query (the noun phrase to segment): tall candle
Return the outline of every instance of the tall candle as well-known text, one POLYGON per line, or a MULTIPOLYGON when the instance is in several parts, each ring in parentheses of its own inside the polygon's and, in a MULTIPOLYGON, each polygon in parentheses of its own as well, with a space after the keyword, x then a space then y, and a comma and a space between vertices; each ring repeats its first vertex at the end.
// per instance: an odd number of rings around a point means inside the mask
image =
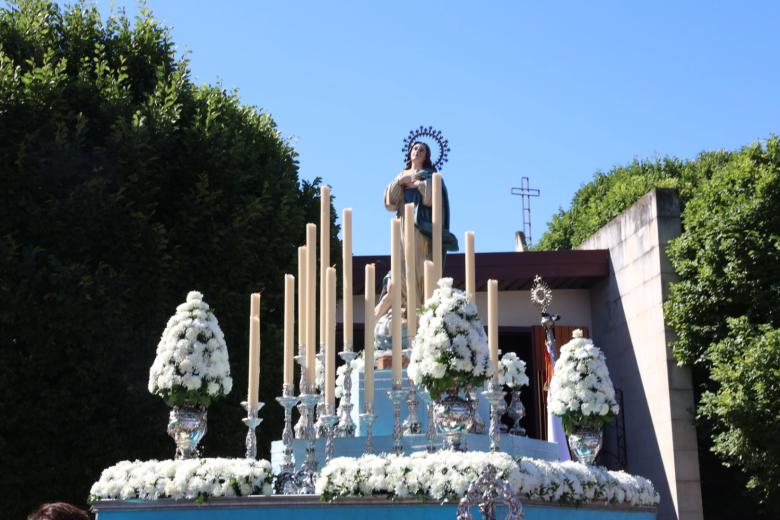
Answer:
POLYGON ((434 271, 435 268, 433 262, 427 259, 424 263, 424 286, 425 300, 427 301, 433 294, 435 286, 435 282, 434 280, 435 276, 434 271))
POLYGON ((329 267, 326 271, 326 339, 324 347, 325 367, 325 401, 327 408, 327 413, 331 414, 335 413, 335 368, 336 346, 335 341, 336 319, 336 269, 333 267, 329 267))
POLYGON ((342 299, 343 307, 343 325, 344 351, 353 351, 353 271, 352 260, 352 208, 344 208, 342 219, 344 233, 343 238, 342 260, 343 270, 343 295, 342 299))
POLYGON ((475 233, 469 230, 465 235, 465 265, 466 295, 470 300, 475 301, 475 267, 474 244, 475 233))
POLYGON ((400 219, 394 217, 391 221, 391 286, 390 290, 392 309, 392 322, 391 326, 392 336, 392 381, 393 385, 400 385, 402 380, 402 330, 401 307, 401 268, 400 239, 400 219))
POLYGON ((441 175, 437 173, 433 173, 432 190, 432 257, 435 268, 435 284, 442 276, 442 195, 441 175))
POLYGON ((488 336, 489 358, 496 371, 493 379, 497 380, 498 374, 497 370, 498 364, 498 285, 497 280, 491 279, 487 282, 488 304, 488 336))
POLYGON ((249 338, 248 381, 248 393, 247 400, 250 410, 254 409, 258 402, 259 380, 260 354, 260 301, 261 297, 260 293, 252 293, 250 301, 250 319, 249 338))
POLYGON ((294 341, 293 343, 294 333, 295 279, 294 275, 286 274, 285 279, 284 328, 284 351, 283 374, 283 383, 287 385, 292 385, 294 376, 294 341))
POLYGON ((364 383, 365 387, 364 392, 365 402, 366 408, 369 405, 373 406, 374 396, 374 324, 375 318, 374 314, 375 300, 375 264, 366 264, 365 269, 364 324, 365 328, 364 335, 364 372, 365 370, 364 383))
MULTIPOLYGON (((304 356, 303 347, 306 343, 306 294, 307 290, 306 273, 307 269, 306 260, 307 258, 306 253, 307 249, 305 245, 298 248, 298 276, 297 280, 298 286, 298 335, 299 355, 304 356)), ((302 365, 305 366, 305 358, 302 365)))
POLYGON ((406 203, 404 209, 404 245, 406 276, 406 288, 407 300, 406 307, 408 334, 408 338, 414 338, 416 333, 417 319, 417 282, 415 260, 416 252, 414 235, 415 231, 414 220, 414 203, 406 203))
POLYGON ((320 229, 320 307, 319 348, 321 353, 326 337, 325 323, 326 321, 326 298, 325 281, 327 270, 330 264, 330 189, 326 184, 321 189, 320 229))
POLYGON ((306 365, 307 383, 309 387, 308 391, 314 393, 315 373, 316 345, 316 259, 316 252, 317 230, 316 224, 308 223, 306 228, 307 252, 307 267, 306 280, 307 284, 306 307, 306 317, 307 321, 306 336, 306 365))

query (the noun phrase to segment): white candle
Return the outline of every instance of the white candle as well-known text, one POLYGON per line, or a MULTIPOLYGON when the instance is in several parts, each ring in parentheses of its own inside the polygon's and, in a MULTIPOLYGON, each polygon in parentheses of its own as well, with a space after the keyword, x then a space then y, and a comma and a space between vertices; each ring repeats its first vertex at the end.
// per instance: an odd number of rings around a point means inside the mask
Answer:
POLYGON ((336 320, 336 269, 330 266, 326 271, 326 339, 324 348, 325 366, 325 393, 326 413, 331 414, 335 414, 335 367, 336 347, 335 342, 336 320))
MULTIPOLYGON (((303 347, 306 343, 306 294, 307 290, 306 273, 307 268, 306 261, 307 258, 306 253, 307 249, 305 245, 298 248, 298 276, 297 280, 298 286, 298 341, 299 349, 298 354, 304 357, 303 347)), ((302 367, 305 367, 305 360, 304 358, 302 367)))
POLYGON ((306 332, 306 365, 307 383, 309 387, 308 391, 314 394, 316 347, 316 253, 317 229, 316 224, 308 223, 306 228, 307 250, 307 270, 306 279, 307 283, 306 312, 307 325, 306 332))
POLYGON ((327 269, 330 265, 330 188, 326 185, 321 188, 320 229, 320 305, 319 350, 321 353, 326 337, 326 332, 325 328, 326 318, 326 298, 325 281, 327 269))
POLYGON ((294 336, 295 279, 294 275, 286 274, 285 279, 284 328, 284 344, 283 383, 287 385, 292 385, 294 376, 294 344, 293 340, 294 336))
POLYGON ((367 264, 365 268, 364 326, 365 324, 364 339, 364 369, 365 373, 364 382, 365 387, 364 392, 366 411, 369 406, 373 407, 374 395, 374 325, 375 318, 374 314, 375 298, 375 264, 367 264))
POLYGON ((498 284, 496 280, 491 279, 487 281, 488 304, 488 335, 489 357, 491 363, 496 370, 494 378, 497 381, 498 374, 497 370, 498 364, 498 284))
POLYGON ((470 300, 475 301, 475 267, 474 244, 475 233, 469 230, 465 235, 465 275, 466 295, 470 300))
POLYGON ((248 392, 247 401, 251 411, 258 404, 259 381, 260 353, 260 301, 261 297, 260 293, 252 293, 250 301, 250 314, 248 376, 248 392))
POLYGON ((391 221, 391 285, 390 289, 392 309, 392 322, 391 326, 392 340, 392 381, 393 385, 400 385, 402 380, 402 330, 401 307, 401 268, 400 239, 400 219, 394 217, 391 221))
POLYGON ((442 269, 442 197, 441 175, 438 173, 434 173, 432 183, 432 258, 435 268, 435 284, 443 276, 442 269))
POLYGON ((435 286, 435 282, 434 280, 435 276, 434 271, 435 268, 433 262, 427 259, 424 263, 424 287, 425 299, 426 301, 432 297, 434 290, 435 286))
POLYGON ((343 266, 343 295, 342 299, 343 309, 343 325, 344 351, 353 351, 353 277, 352 254, 352 208, 344 208, 342 219, 344 233, 343 238, 342 262, 343 266))
POLYGON ((417 300, 417 284, 415 260, 416 252, 415 244, 414 203, 406 203, 404 209, 404 246, 406 273, 406 290, 407 298, 406 309, 408 334, 409 338, 414 338, 416 333, 417 319, 416 298, 417 300))

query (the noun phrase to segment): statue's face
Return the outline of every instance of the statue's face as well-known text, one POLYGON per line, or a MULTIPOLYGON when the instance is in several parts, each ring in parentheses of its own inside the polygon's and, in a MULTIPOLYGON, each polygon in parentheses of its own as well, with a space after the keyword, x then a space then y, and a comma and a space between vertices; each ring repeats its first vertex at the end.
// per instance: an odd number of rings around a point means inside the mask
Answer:
POLYGON ((421 143, 415 143, 412 147, 410 154, 410 161, 417 163, 422 163, 427 157, 427 151, 425 146, 421 143))

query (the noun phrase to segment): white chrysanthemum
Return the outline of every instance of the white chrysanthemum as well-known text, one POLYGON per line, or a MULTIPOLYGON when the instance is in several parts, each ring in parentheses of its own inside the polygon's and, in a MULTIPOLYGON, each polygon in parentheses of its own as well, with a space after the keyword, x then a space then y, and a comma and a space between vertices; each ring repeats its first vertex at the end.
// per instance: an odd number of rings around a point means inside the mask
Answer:
POLYGON ((474 305, 463 292, 452 288, 452 278, 444 278, 439 281, 438 286, 433 295, 425 304, 422 311, 408 370, 409 377, 417 384, 426 388, 436 395, 445 389, 440 382, 445 379, 450 383, 460 387, 479 386, 493 374, 495 369, 489 362, 487 340, 484 330, 474 305))
POLYGON ((464 495, 470 483, 490 464, 497 469, 500 478, 507 481, 513 490, 524 500, 579 503, 604 502, 636 506, 653 506, 660 500, 650 481, 644 478, 569 461, 563 462, 524 458, 516 462, 508 454, 500 453, 439 451, 435 453, 417 452, 409 456, 384 455, 365 455, 358 458, 342 457, 332 459, 322 470, 316 483, 316 492, 327 500, 343 496, 383 495, 390 497, 412 496, 437 500, 456 500, 464 495))
POLYGON ((548 407, 554 415, 562 416, 566 426, 571 428, 579 424, 597 426, 607 422, 620 410, 614 398, 615 392, 608 371, 604 355, 590 340, 582 337, 582 331, 578 329, 573 332, 573 340, 562 346, 559 358, 556 362, 548 396, 548 407))
POLYGON ((156 350, 156 357, 150 369, 148 388, 151 393, 160 395, 172 404, 198 404, 207 406, 211 400, 228 394, 232 387, 227 349, 222 331, 217 320, 200 292, 192 291, 188 295, 186 301, 177 307, 176 312, 168 321, 156 350))
POLYGON ((101 500, 126 499, 156 500, 162 498, 185 499, 242 495, 271 494, 272 473, 270 463, 266 460, 211 458, 176 460, 123 461, 103 471, 98 481, 93 484, 90 493, 90 501, 101 500))
POLYGON ((508 352, 502 356, 499 362, 499 371, 498 375, 499 383, 515 389, 529 384, 529 379, 526 373, 526 363, 518 357, 516 353, 512 352, 508 352))

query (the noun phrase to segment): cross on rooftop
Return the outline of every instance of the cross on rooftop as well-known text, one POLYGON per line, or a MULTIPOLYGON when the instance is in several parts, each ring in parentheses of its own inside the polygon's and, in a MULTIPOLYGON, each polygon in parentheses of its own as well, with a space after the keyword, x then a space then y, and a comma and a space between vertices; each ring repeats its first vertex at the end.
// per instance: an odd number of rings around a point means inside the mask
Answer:
POLYGON ((521 202, 523 225, 523 232, 527 240, 529 247, 532 243, 531 228, 531 220, 530 197, 540 197, 540 189, 533 189, 529 187, 529 178, 525 176, 521 178, 521 187, 511 187, 511 195, 519 195, 521 198, 521 202))

